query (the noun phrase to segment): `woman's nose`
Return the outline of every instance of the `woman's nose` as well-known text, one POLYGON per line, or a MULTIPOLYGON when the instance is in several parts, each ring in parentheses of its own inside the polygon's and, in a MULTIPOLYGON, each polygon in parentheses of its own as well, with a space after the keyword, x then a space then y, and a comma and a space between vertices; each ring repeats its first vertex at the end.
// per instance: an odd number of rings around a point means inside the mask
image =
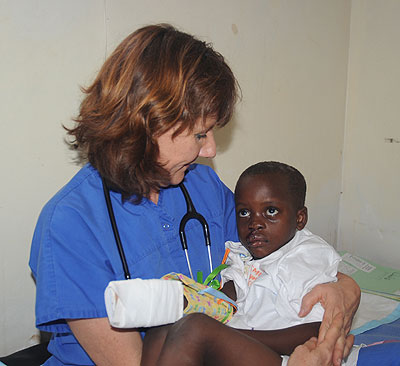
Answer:
POLYGON ((211 130, 207 132, 207 136, 204 141, 204 143, 201 148, 199 154, 200 157, 209 158, 214 158, 216 155, 216 144, 213 131, 211 130))

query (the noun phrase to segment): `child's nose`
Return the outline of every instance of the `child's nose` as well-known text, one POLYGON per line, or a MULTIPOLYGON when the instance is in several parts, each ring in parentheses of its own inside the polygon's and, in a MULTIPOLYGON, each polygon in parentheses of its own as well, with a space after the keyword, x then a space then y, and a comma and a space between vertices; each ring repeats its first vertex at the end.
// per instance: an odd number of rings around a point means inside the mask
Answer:
POLYGON ((255 230, 263 228, 265 225, 265 221, 261 215, 254 215, 251 218, 250 222, 249 220, 249 228, 255 230))

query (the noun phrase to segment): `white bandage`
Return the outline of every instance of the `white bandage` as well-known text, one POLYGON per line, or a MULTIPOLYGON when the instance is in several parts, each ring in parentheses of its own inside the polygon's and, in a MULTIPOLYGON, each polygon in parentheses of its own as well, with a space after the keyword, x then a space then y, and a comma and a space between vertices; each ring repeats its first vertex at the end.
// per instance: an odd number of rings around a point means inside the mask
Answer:
POLYGON ((156 279, 145 280, 139 279, 130 279, 132 280, 111 281, 108 285, 105 291, 105 304, 110 324, 114 327, 121 328, 130 328, 149 327, 172 323, 183 317, 183 287, 181 281, 171 281, 156 279))

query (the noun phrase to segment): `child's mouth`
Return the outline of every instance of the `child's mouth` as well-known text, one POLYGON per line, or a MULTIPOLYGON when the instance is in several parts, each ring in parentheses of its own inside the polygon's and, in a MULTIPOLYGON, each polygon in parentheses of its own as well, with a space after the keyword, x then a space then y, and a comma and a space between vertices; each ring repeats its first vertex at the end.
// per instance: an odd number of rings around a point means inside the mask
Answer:
POLYGON ((268 241, 264 236, 257 234, 252 234, 248 236, 247 241, 248 245, 252 247, 258 247, 266 244, 268 241))

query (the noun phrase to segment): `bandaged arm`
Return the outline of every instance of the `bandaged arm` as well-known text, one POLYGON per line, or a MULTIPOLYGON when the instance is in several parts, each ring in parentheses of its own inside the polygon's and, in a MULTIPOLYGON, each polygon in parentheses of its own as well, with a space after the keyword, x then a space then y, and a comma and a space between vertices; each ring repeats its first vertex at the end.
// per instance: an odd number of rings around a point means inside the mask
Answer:
POLYGON ((221 292, 205 285, 198 283, 182 274, 172 273, 166 275, 161 279, 144 280, 140 279, 117 281, 111 281, 105 291, 105 304, 110 323, 113 327, 122 328, 136 328, 157 326, 172 323, 180 319, 185 314, 196 313, 204 313, 223 323, 230 320, 236 308, 235 303, 221 292), (187 304, 184 309, 184 296, 187 304))
POLYGON ((133 328, 157 326, 175 322, 183 316, 183 286, 181 282, 177 281, 168 281, 159 279, 143 280, 138 278, 136 279, 117 281, 111 281, 105 291, 105 301, 108 318, 111 325, 118 328, 133 328))

